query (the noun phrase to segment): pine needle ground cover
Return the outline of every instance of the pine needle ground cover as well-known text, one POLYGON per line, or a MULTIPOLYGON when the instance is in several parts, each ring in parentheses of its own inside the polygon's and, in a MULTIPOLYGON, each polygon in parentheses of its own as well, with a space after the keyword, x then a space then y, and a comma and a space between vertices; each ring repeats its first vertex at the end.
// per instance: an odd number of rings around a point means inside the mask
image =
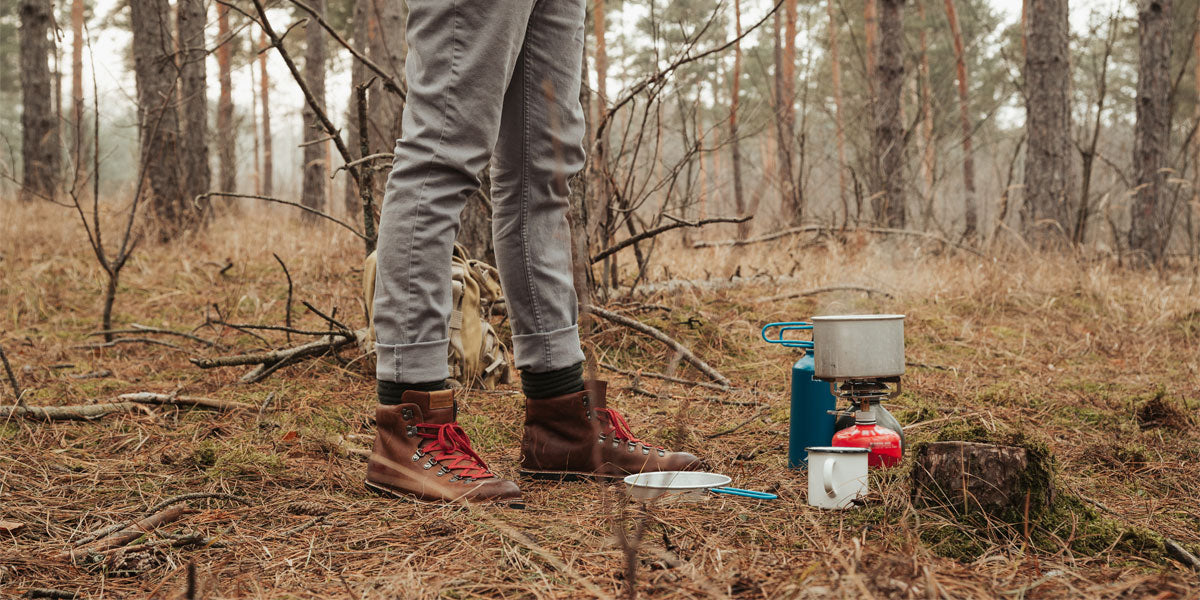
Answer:
MULTIPOLYGON (((281 325, 286 321, 288 283, 272 253, 286 262, 293 284, 292 327, 320 331, 329 325, 300 305, 300 299, 352 326, 362 327, 359 240, 265 210, 216 220, 206 233, 168 245, 145 244, 134 256, 117 295, 114 323, 189 332, 218 346, 176 336, 145 335, 171 344, 129 343, 96 348, 103 278, 67 209, 22 206, 0 223, 0 339, 29 406, 70 406, 114 402, 123 394, 146 392, 220 400, 232 410, 152 403, 86 421, 51 421, 14 417, 0 420, 0 523, 0 596, 19 596, 35 588, 77 593, 79 598, 574 598, 638 596, 649 598, 1197 597, 1199 576, 1169 556, 1164 537, 1200 554, 1200 422, 1200 307, 1194 274, 1129 271, 1108 260, 1087 261, 997 250, 985 258, 909 241, 784 239, 747 248, 661 249, 647 283, 668 279, 726 281, 735 273, 751 282, 735 287, 685 285, 609 302, 604 306, 663 330, 733 381, 730 393, 605 371, 613 398, 642 438, 700 455, 740 487, 776 492, 775 502, 716 496, 702 503, 633 505, 614 484, 521 481, 528 508, 507 510, 397 502, 369 494, 362 484, 372 433, 373 372, 355 349, 285 367, 261 383, 241 385, 239 368, 199 370, 187 359, 288 346, 283 332, 243 332, 207 321, 281 325), (910 444, 947 439, 1025 440, 1046 452, 1056 487, 1056 508, 1044 515, 1000 523, 945 507, 913 505, 906 464, 871 475, 872 496, 862 509, 829 513, 806 506, 806 477, 786 468, 790 365, 797 355, 760 342, 758 329, 767 322, 850 312, 905 313, 908 369, 903 394, 888 405, 906 427, 910 444), (135 523, 172 498, 181 515, 113 548, 76 553, 98 531, 135 523), (786 291, 844 284, 879 288, 890 296, 844 291, 792 299, 769 299, 786 291)), ((500 475, 516 477, 522 408, 517 385, 460 394, 461 423, 500 475)), ((587 344, 598 360, 630 372, 656 372, 701 382, 705 378, 655 340, 609 322, 586 322, 587 344)), ((15 404, 5 379, 3 405, 15 404)))

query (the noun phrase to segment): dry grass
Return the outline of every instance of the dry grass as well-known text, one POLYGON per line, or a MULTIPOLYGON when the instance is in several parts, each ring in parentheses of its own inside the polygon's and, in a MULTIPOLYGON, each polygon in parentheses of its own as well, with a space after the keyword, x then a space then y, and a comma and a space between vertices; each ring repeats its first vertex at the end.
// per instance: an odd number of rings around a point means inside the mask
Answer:
MULTIPOLYGON (((290 366, 260 385, 239 386, 237 369, 201 372, 185 358, 214 351, 183 340, 187 352, 136 344, 94 351, 76 348, 97 325, 103 281, 78 226, 66 208, 0 206, 0 342, 15 365, 29 404, 63 405, 110 399, 121 393, 174 391, 260 405, 273 393, 273 408, 260 415, 160 408, 87 422, 0 422, 0 519, 27 524, 16 537, 0 533, 0 595, 18 595, 33 587, 68 589, 89 598, 186 597, 188 564, 195 564, 197 597, 468 597, 551 598, 625 594, 627 568, 617 531, 642 529, 634 587, 642 597, 957 597, 1197 597, 1197 576, 1164 556, 1150 529, 1200 551, 1200 422, 1200 308, 1195 280, 1185 275, 1133 273, 1110 264, 1012 253, 986 260, 902 242, 857 239, 814 246, 787 240, 746 249, 667 250, 653 271, 656 278, 791 273, 807 287, 846 282, 885 288, 894 299, 845 292, 769 304, 756 299, 787 291, 764 285, 712 292, 687 291, 649 298, 636 314, 687 344, 741 388, 724 399, 767 402, 761 419, 715 440, 704 437, 745 421, 762 409, 704 401, 712 392, 642 379, 635 386, 671 396, 670 400, 633 392, 634 382, 616 377, 614 400, 644 437, 698 453, 744 488, 775 490, 781 499, 765 503, 724 497, 696 504, 653 506, 643 514, 625 502, 618 489, 601 485, 523 482, 529 506, 523 511, 428 506, 379 499, 363 490, 363 461, 327 440, 343 435, 357 446, 369 442, 372 376, 353 354, 290 366), (805 505, 805 477, 785 468, 789 368, 794 356, 757 340, 762 323, 841 311, 895 311, 907 313, 908 360, 928 366, 911 368, 893 411, 912 428, 914 443, 966 424, 1023 430, 1045 442, 1057 458, 1062 492, 1102 500, 1120 519, 1073 502, 1057 521, 1034 523, 1030 541, 911 506, 905 473, 875 473, 872 506, 843 514, 817 511, 805 505), (208 547, 158 547, 77 565, 53 558, 91 530, 136 518, 164 498, 187 492, 235 493, 249 504, 194 499, 193 512, 164 531, 202 534, 219 543, 208 547), (103 369, 113 374, 88 380, 73 377, 103 369)), ((255 210, 239 221, 221 218, 205 234, 169 246, 141 248, 123 279, 114 321, 189 330, 203 323, 215 304, 230 321, 282 324, 286 283, 271 253, 286 260, 300 298, 360 325, 359 241, 326 225, 303 227, 282 211, 255 210)), ((512 389, 463 395, 463 424, 498 473, 516 474, 521 405, 512 389)), ((587 337, 601 359, 631 369, 670 370, 672 360, 658 343, 605 323, 587 337)), ((197 333, 243 350, 262 344, 229 329, 201 328, 197 333)), ((323 328, 318 318, 297 312, 300 327, 323 328)), ((677 375, 699 377, 682 364, 677 375)))

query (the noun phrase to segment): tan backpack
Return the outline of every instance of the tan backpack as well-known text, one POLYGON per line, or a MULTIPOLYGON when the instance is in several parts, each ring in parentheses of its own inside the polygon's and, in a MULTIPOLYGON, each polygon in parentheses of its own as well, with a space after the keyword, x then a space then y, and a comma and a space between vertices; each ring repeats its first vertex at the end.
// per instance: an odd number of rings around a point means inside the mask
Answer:
MULTIPOLYGON (((482 261, 470 259, 463 247, 456 243, 452 257, 452 309, 449 326, 450 342, 448 356, 451 378, 462 386, 471 388, 494 389, 498 383, 512 383, 512 370, 507 351, 487 317, 493 305, 503 300, 497 269, 482 261)), ((364 351, 374 356, 375 334, 373 319, 376 270, 376 255, 373 251, 364 261, 363 288, 368 315, 368 331, 364 343, 364 351)))

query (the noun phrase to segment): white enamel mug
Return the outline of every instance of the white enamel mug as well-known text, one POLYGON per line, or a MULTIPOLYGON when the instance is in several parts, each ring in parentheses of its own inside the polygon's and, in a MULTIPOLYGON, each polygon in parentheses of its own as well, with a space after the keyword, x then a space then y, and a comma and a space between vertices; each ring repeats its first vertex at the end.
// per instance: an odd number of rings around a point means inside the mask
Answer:
POLYGON ((853 501, 868 494, 868 450, 864 448, 836 447, 808 447, 808 503, 812 506, 828 509, 846 509, 854 506, 853 501))

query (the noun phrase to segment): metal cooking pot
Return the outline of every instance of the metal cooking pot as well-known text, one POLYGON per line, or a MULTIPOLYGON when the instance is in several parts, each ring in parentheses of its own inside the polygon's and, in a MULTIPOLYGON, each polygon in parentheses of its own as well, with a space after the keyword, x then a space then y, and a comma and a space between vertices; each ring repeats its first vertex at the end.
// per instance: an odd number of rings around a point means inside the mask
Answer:
POLYGON ((815 377, 819 379, 840 381, 850 379, 898 377, 905 372, 903 315, 831 315, 813 317, 813 338, 815 350, 815 377))

